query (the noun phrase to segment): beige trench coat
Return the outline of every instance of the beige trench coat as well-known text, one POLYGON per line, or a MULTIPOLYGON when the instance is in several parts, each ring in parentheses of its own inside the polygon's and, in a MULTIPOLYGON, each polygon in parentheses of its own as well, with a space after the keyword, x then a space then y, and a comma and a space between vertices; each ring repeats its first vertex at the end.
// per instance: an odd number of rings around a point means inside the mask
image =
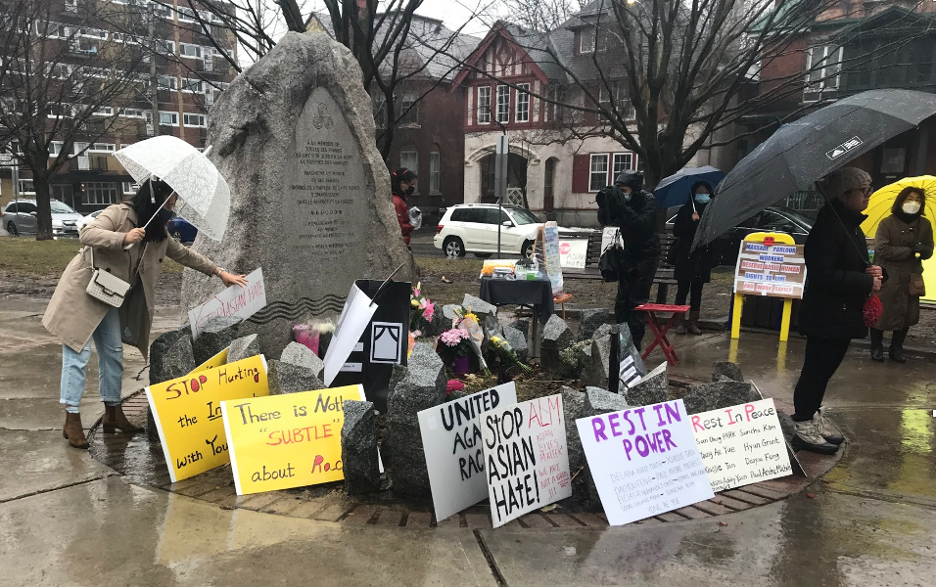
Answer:
POLYGON ((929 250, 925 258, 931 257, 933 250, 933 232, 930 222, 923 216, 908 224, 893 214, 879 223, 875 237, 875 253, 874 262, 886 270, 887 280, 883 283, 880 296, 884 312, 874 328, 884 331, 896 331, 915 325, 919 322, 920 298, 909 294, 909 285, 911 274, 923 272, 922 264, 911 251, 914 246, 921 245, 929 250))
POLYGON ((124 341, 138 348, 144 357, 148 357, 149 335, 154 315, 155 289, 163 263, 166 257, 188 267, 211 276, 217 266, 204 256, 191 250, 169 237, 159 243, 136 244, 129 252, 124 250, 124 235, 137 226, 136 214, 128 204, 111 205, 81 231, 80 241, 85 247, 71 260, 60 279, 43 319, 43 326, 65 345, 78 352, 87 344, 95 330, 111 307, 89 296, 85 291, 92 276, 90 247, 94 247, 94 266, 134 285, 126 298, 127 302, 121 310, 121 328, 124 341), (131 279, 131 271, 139 264, 139 274, 136 280, 131 279))

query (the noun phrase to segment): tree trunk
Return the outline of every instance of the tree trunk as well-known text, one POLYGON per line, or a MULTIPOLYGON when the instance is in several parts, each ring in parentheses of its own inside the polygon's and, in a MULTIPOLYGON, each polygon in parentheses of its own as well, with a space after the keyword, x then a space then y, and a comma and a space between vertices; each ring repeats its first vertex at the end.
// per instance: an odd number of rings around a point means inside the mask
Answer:
POLYGON ((37 212, 37 241, 49 240, 53 239, 51 213, 49 175, 42 173, 38 173, 33 168, 33 183, 36 194, 37 212))

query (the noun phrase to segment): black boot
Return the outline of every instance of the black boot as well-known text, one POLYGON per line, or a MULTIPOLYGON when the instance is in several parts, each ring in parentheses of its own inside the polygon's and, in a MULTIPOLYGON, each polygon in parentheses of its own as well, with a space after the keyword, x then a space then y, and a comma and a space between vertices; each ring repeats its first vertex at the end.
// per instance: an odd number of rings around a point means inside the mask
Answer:
POLYGON ((903 347, 903 344, 906 338, 908 332, 907 328, 893 332, 893 334, 889 354, 890 359, 899 363, 906 363, 906 358, 903 347))
POLYGON ((883 342, 884 332, 874 328, 870 328, 871 348, 871 359, 876 362, 884 362, 884 355, 883 342))

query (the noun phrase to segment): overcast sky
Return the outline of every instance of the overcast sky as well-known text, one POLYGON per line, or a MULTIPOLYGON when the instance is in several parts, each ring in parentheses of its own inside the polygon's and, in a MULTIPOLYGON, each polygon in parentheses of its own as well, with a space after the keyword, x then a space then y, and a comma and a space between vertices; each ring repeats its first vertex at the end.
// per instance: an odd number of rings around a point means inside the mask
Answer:
MULTIPOLYGON (((472 20, 465 28, 463 32, 476 35, 483 36, 496 18, 496 13, 490 6, 499 4, 494 0, 424 0, 423 4, 416 12, 417 14, 442 20, 449 29, 457 29, 470 19, 472 20), (472 19, 472 14, 478 12, 485 13, 480 17, 472 19)), ((324 6, 321 0, 315 0, 313 4, 317 11, 324 11, 324 6)))

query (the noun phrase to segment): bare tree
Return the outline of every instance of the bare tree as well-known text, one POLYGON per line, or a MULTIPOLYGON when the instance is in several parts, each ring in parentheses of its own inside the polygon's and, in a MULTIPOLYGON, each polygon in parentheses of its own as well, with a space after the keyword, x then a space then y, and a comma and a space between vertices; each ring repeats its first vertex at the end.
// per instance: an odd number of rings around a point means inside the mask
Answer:
POLYGON ((139 91, 146 91, 146 79, 143 67, 149 58, 146 51, 134 44, 96 27, 101 19, 99 12, 108 6, 94 2, 57 2, 53 0, 19 0, 22 9, 0 33, 0 51, 7 61, 2 83, 0 125, 10 133, 17 162, 31 170, 38 211, 38 240, 51 239, 50 179, 70 161, 81 156, 99 139, 120 123, 121 108, 137 100, 139 91))
POLYGON ((560 27, 587 5, 587 0, 504 0, 501 4, 501 11, 514 23, 535 31, 553 31, 560 27))
MULTIPOLYGON (((780 4, 772 0, 594 0, 558 29, 545 32, 524 30, 513 36, 529 52, 537 52, 562 72, 563 78, 537 97, 552 105, 554 132, 541 140, 551 142, 598 136, 610 136, 639 155, 649 186, 686 165, 700 149, 730 143, 740 137, 735 128, 739 118, 801 93, 806 86, 840 74, 846 64, 835 55, 813 59, 807 77, 802 70, 773 74, 770 63, 806 48, 797 44, 822 13, 841 4, 836 0, 789 0, 780 4), (574 39, 578 47, 573 56, 556 48, 572 46, 574 39)), ((549 15, 525 17, 535 22, 549 19, 549 15)), ((875 56, 866 53, 855 60, 868 62, 875 56)), ((826 42, 844 44, 848 39, 839 37, 826 42)), ((891 45, 892 49, 908 39, 896 39, 891 45)), ((509 79, 496 82, 511 85, 509 79)))

